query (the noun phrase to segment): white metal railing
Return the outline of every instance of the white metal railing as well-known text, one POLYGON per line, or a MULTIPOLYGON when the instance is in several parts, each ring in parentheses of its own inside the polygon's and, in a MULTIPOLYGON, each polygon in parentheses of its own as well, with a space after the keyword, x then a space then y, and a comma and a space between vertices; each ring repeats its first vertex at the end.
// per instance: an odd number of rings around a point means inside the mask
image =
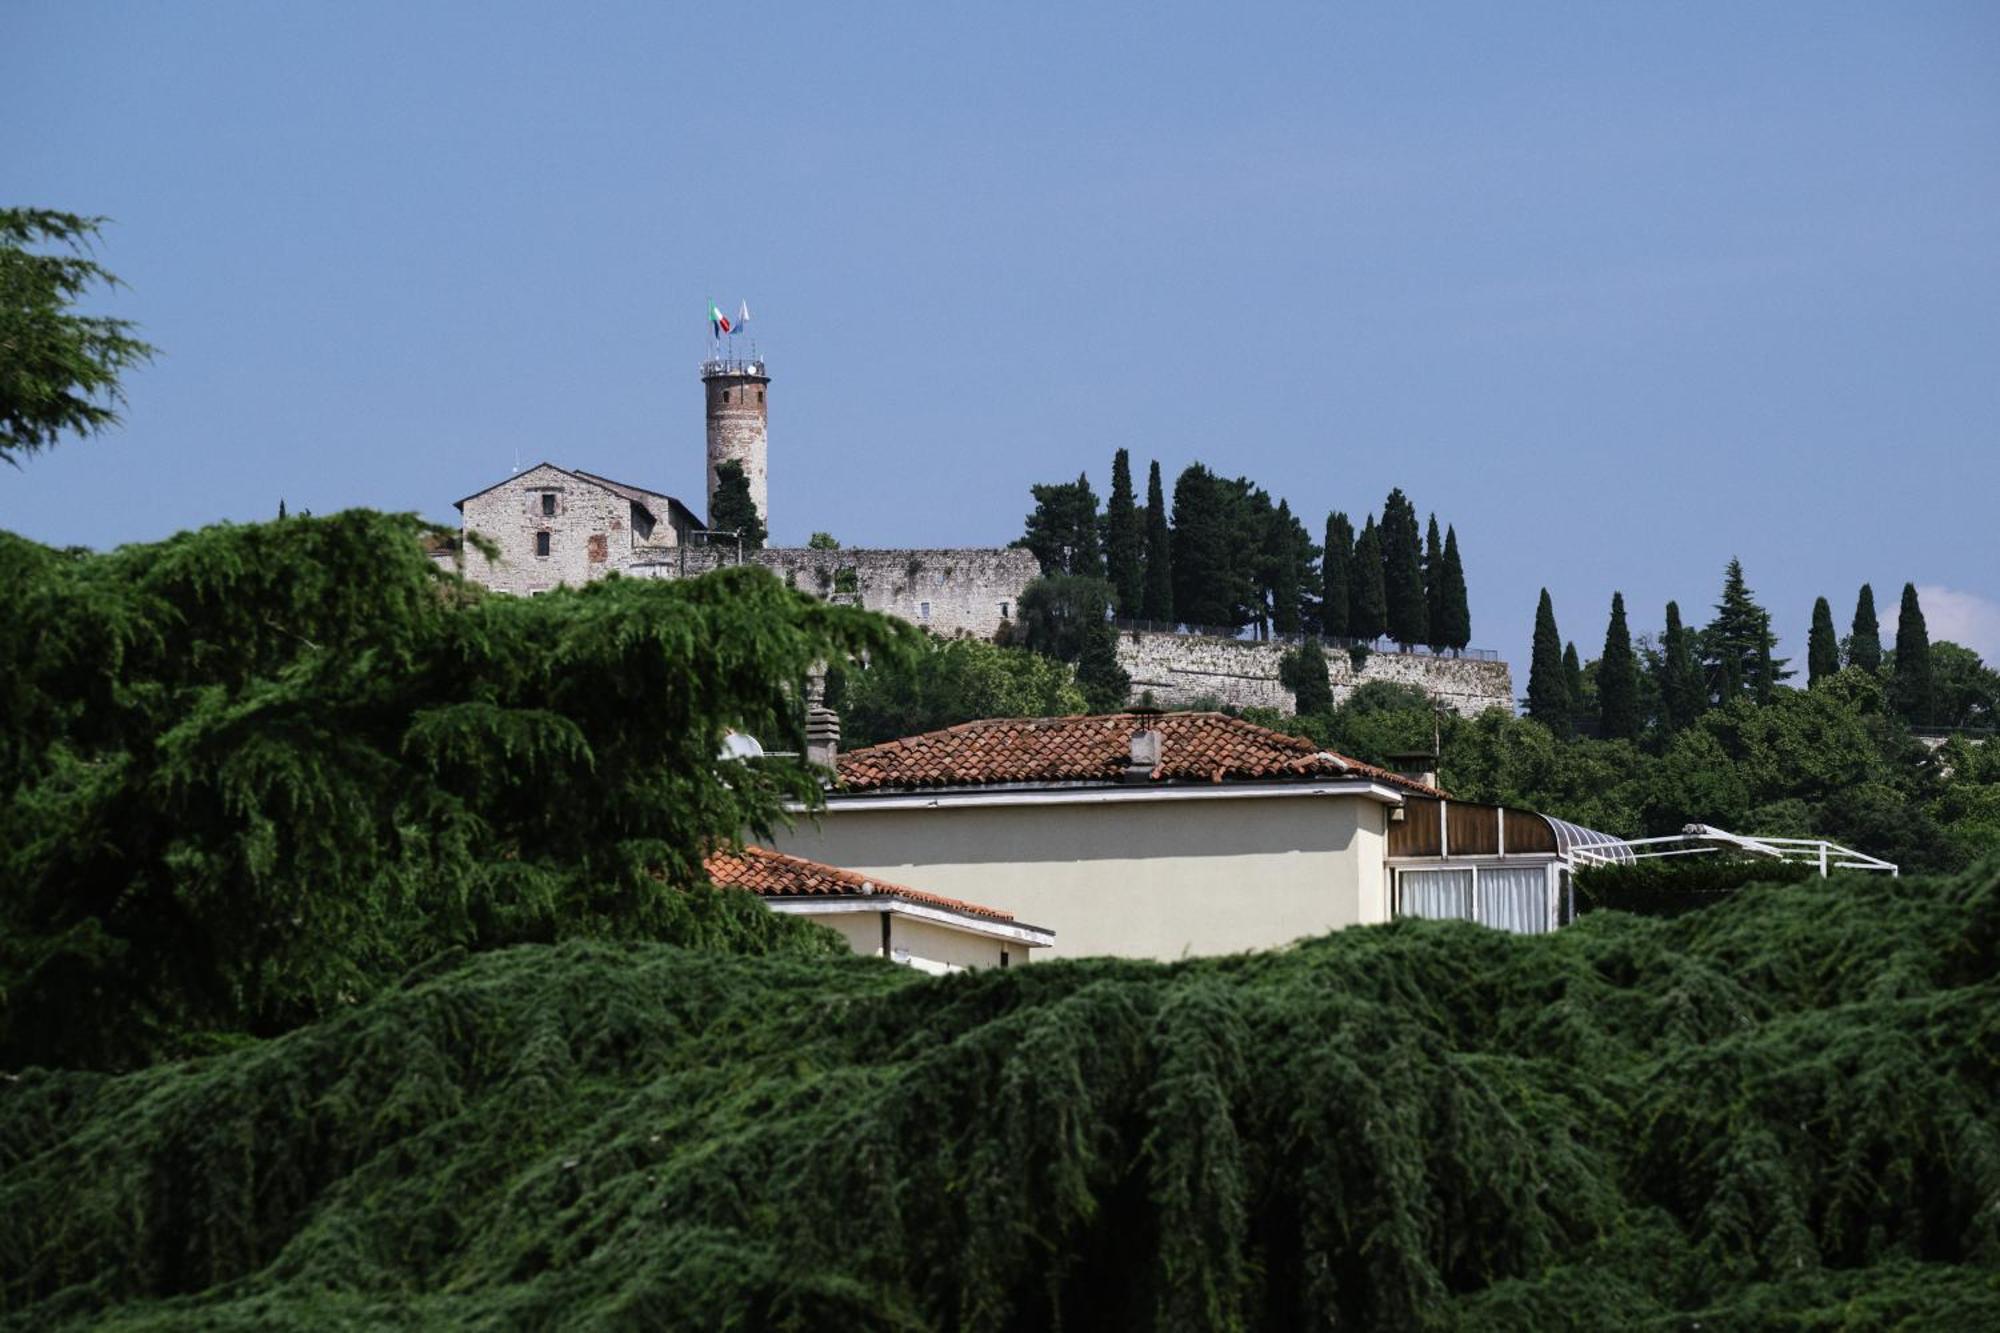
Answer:
POLYGON ((1853 869, 1884 872, 1899 877, 1898 865, 1824 839, 1744 836, 1701 824, 1688 824, 1679 834, 1627 840, 1600 846, 1578 846, 1569 850, 1568 859, 1580 866, 1608 865, 1638 859, 1704 854, 1732 850, 1783 861, 1816 865, 1822 879, 1834 869, 1853 869))

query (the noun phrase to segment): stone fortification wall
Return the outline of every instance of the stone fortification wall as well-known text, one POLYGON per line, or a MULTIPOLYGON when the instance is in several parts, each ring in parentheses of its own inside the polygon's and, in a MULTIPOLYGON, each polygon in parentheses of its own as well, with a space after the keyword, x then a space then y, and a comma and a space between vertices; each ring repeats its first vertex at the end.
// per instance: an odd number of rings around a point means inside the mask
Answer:
MULTIPOLYGON (((745 561, 768 568, 799 590, 892 615, 945 637, 966 636, 989 638, 1015 616, 1021 590, 1040 573, 1036 560, 1027 551, 1013 548, 820 550, 801 548, 779 548, 745 553, 745 561)), ((734 548, 688 548, 627 568, 630 575, 668 578, 697 575, 736 561, 734 548)))
MULTIPOLYGON (((1294 710, 1294 694, 1279 681, 1279 664, 1286 645, 1215 637, 1121 630, 1118 636, 1118 662, 1131 675, 1133 700, 1150 691, 1155 704, 1172 709, 1206 697, 1234 706, 1272 708, 1288 714, 1294 710)), ((1357 675, 1345 650, 1328 649, 1329 677, 1336 703, 1344 701, 1361 683, 1384 681, 1415 686, 1464 716, 1473 716, 1495 706, 1511 711, 1514 704, 1509 666, 1503 662, 1394 653, 1371 653, 1357 675)))

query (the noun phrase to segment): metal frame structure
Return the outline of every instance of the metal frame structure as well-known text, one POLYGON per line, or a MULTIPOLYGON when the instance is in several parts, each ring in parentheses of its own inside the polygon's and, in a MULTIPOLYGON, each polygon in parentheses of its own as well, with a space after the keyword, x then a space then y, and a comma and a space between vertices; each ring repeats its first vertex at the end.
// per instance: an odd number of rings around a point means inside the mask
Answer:
POLYGON ((1899 878, 1899 865, 1824 839, 1813 839, 1747 836, 1692 822, 1678 834, 1642 839, 1615 840, 1593 845, 1578 845, 1565 848, 1566 857, 1579 866, 1620 863, 1673 856, 1708 854, 1731 850, 1782 861, 1816 864, 1823 879, 1835 868, 1884 872, 1899 878))

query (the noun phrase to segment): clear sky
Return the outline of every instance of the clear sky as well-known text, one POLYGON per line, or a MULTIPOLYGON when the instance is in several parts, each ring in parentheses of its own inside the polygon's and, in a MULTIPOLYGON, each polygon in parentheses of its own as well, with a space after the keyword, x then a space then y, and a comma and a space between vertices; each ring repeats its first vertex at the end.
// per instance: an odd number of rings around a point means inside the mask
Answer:
POLYGON ((749 300, 771 372, 771 511, 777 542, 828 529, 850 545, 998 545, 1018 536, 1031 482, 1088 474, 1103 494, 1117 446, 1174 474, 1195 459, 1283 494, 1314 528, 1336 507, 1361 520, 1394 484, 1458 529, 1468 563, 1475 637, 1524 668, 1538 587, 1550 587, 1564 634, 1596 656, 1614 588, 1626 593, 1636 630, 1657 630, 1668 597, 1701 622, 1735 554, 1799 666, 1812 597, 1828 594, 1844 632, 1858 584, 1873 580, 1888 635, 1903 582, 1926 587, 1931 628, 2000 659, 2000 14, 1994 3, 1211 5, 124 4, 15 0, 0 48, 0 178, 7 201, 111 216, 101 256, 131 287, 101 305, 137 320, 165 355, 131 378, 126 426, 0 472, 0 525, 48 542, 108 546, 214 521, 363 504, 453 519, 453 501, 543 457, 701 500, 703 305, 749 300))

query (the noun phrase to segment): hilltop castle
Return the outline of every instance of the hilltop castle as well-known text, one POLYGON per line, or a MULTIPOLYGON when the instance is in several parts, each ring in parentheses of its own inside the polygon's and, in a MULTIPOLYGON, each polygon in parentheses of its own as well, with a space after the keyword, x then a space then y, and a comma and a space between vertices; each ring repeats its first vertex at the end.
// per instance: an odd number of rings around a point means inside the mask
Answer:
MULTIPOLYGON (((903 549, 770 548, 740 552, 731 535, 713 534, 694 510, 664 491, 617 481, 591 471, 543 462, 457 501, 464 534, 478 534, 499 548, 493 560, 461 540, 466 578, 495 590, 528 595, 618 572, 628 577, 680 578, 741 561, 764 566, 801 591, 892 615, 942 636, 993 637, 1015 617, 1021 592, 1040 572, 1034 556, 1019 548, 903 549)), ((1133 692, 1168 708, 1213 701, 1291 711, 1294 696, 1281 679, 1282 644, 1158 632, 1125 631, 1118 635, 1118 660, 1131 676, 1133 692)), ((700 365, 706 408, 706 512, 714 509, 718 463, 741 463, 759 517, 769 525, 768 371, 764 360, 717 356, 700 365)), ((1380 653, 1356 664, 1337 652, 1329 662, 1330 684, 1338 701, 1371 679, 1416 685, 1444 706, 1471 716, 1490 707, 1513 708, 1510 673, 1504 662, 1380 653)))
MULTIPOLYGON (((529 596, 563 584, 579 584, 615 571, 630 577, 684 578, 741 560, 761 565, 803 591, 893 615, 939 634, 990 638, 1013 618, 1021 590, 1040 572, 1032 555, 1018 548, 862 549, 771 548, 740 552, 730 536, 711 533, 691 508, 665 491, 612 480, 595 472, 544 462, 457 501, 465 534, 477 533, 499 547, 495 560, 464 544, 466 577, 489 588, 529 596)), ((715 358, 701 364, 706 410, 706 510, 713 510, 720 462, 741 463, 757 512, 768 528, 768 372, 762 359, 715 358)))

